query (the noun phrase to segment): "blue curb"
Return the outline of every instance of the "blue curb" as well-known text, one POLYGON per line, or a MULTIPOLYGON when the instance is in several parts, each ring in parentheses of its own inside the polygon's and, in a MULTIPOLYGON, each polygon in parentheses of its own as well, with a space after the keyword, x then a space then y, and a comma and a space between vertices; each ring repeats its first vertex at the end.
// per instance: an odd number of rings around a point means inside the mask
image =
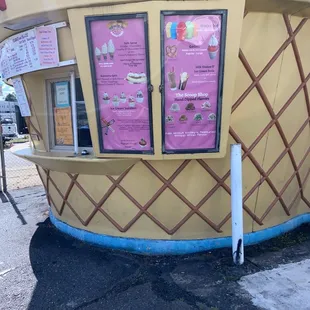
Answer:
MULTIPOLYGON (((56 228, 65 233, 84 242, 102 247, 125 251, 138 254, 151 255, 181 255, 207 251, 220 248, 231 247, 231 237, 225 237, 205 239, 189 240, 167 240, 131 238, 110 236, 102 234, 93 233, 82 229, 75 228, 57 219, 50 210, 50 219, 56 228)), ((294 229, 303 224, 310 222, 310 213, 305 213, 307 214, 300 215, 288 221, 276 226, 252 233, 248 233, 244 235, 244 245, 253 245, 280 235, 294 229)))

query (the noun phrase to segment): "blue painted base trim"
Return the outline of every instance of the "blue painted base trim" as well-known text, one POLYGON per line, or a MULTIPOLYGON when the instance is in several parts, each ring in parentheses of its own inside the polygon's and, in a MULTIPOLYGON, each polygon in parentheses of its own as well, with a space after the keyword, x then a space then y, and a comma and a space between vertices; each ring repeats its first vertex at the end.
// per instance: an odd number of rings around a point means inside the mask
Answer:
MULTIPOLYGON (((73 227, 59 220, 50 211, 50 220, 59 230, 67 234, 84 242, 93 244, 102 247, 120 250, 138 254, 151 255, 180 255, 200 252, 227 247, 231 247, 231 237, 225 237, 205 239, 189 240, 159 240, 132 238, 108 236, 108 235, 94 233, 73 227)), ((294 229, 302 224, 310 222, 310 213, 305 213, 307 214, 300 215, 288 221, 276 226, 252 233, 248 233, 244 235, 244 245, 253 245, 277 236, 294 229)))

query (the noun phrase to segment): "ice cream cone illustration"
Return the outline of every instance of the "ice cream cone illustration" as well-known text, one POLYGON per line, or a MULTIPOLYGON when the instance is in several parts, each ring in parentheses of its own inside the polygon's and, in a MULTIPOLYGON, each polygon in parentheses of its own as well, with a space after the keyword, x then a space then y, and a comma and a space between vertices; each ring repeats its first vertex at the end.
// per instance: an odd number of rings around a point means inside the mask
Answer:
POLYGON ((213 34, 210 39, 208 45, 208 51, 210 59, 214 59, 216 57, 219 47, 219 43, 217 39, 214 34, 213 34))
POLYGON ((182 72, 180 75, 179 89, 181 90, 185 90, 189 76, 187 72, 182 72))
POLYGON ((101 59, 101 52, 99 48, 97 47, 96 46, 95 53, 96 57, 99 62, 101 59))
POLYGON ((107 44, 105 42, 102 46, 102 54, 105 61, 107 60, 108 50, 107 44))
POLYGON ((110 58, 110 60, 113 60, 114 58, 115 48, 112 40, 110 39, 108 43, 108 51, 110 58))

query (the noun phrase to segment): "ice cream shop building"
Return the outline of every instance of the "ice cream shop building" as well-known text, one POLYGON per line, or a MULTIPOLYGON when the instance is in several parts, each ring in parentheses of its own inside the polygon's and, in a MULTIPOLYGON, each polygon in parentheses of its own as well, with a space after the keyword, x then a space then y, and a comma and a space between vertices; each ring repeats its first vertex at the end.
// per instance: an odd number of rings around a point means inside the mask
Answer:
POLYGON ((82 240, 103 246, 140 253, 157 254, 179 254, 196 252, 230 245, 231 227, 230 197, 231 185, 229 146, 235 143, 242 144, 243 182, 243 207, 245 244, 250 244, 270 238, 310 220, 310 101, 309 97, 310 61, 310 1, 278 0, 150 1, 145 2, 86 0, 49 1, 2 0, 0 4, 0 71, 5 82, 15 87, 19 105, 30 131, 31 148, 20 150, 15 154, 34 163, 45 187, 52 223, 62 231, 82 240))

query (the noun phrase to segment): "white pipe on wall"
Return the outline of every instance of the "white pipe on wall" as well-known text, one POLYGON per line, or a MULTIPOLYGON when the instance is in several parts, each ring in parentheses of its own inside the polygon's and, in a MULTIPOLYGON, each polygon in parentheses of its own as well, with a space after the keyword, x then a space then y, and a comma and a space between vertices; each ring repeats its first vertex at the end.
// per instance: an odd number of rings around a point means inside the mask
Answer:
POLYGON ((235 264, 240 265, 244 264, 244 255, 243 232, 243 207, 242 184, 242 152, 240 144, 232 144, 231 147, 231 202, 232 224, 232 244, 233 260, 235 264))
POLYGON ((76 98, 75 77, 75 73, 73 70, 70 74, 71 98, 72 113, 73 131, 74 152, 76 154, 80 153, 79 152, 78 147, 78 136, 77 121, 77 117, 76 98))

